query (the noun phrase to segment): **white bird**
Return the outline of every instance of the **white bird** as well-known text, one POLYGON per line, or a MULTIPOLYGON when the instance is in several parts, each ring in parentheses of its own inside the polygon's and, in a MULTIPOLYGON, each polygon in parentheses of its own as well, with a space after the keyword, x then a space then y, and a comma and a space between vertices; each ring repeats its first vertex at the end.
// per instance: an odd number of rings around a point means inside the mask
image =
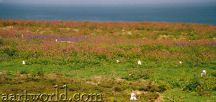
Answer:
POLYGON ((205 76, 206 75, 206 71, 204 69, 202 73, 201 72, 201 77, 205 76))
POLYGON ((26 65, 24 64, 26 64, 24 60, 23 59, 22 64, 26 65))
POLYGON ((180 61, 179 60, 179 64, 182 64, 184 62, 180 61))
POLYGON ((142 64, 140 60, 138 60, 138 65, 141 65, 142 64))
POLYGON ((136 94, 135 93, 131 93, 130 101, 131 100, 137 100, 136 94))
POLYGON ((121 61, 117 60, 115 61, 118 63, 121 61))
POLYGON ((54 40, 57 42, 58 40, 59 39, 54 40))

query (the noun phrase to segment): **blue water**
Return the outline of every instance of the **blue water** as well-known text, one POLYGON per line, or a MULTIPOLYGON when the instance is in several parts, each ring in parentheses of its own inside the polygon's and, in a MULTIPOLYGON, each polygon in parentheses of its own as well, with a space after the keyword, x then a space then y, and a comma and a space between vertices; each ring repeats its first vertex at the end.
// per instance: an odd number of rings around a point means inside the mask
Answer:
POLYGON ((24 5, 18 5, 0 4, 0 19, 17 19, 38 20, 76 20, 103 21, 152 21, 159 22, 157 21, 164 22, 185 22, 194 23, 211 24, 216 25, 216 5, 204 6, 160 6, 157 7, 153 6, 123 6, 119 7, 115 6, 111 7, 105 7, 101 6, 95 7, 72 7, 66 6, 68 7, 48 6, 24 5))

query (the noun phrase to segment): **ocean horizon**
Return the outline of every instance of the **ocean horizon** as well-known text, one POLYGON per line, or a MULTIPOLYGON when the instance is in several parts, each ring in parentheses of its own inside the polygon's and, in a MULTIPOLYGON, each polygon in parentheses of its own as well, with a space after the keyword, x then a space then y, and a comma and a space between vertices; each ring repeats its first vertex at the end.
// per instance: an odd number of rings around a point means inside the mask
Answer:
POLYGON ((107 6, 48 6, 42 5, 38 6, 34 5, 26 5, 4 4, 0 4, 0 19, 12 19, 17 20, 15 19, 30 20, 61 20, 84 21, 127 21, 131 22, 138 21, 161 22, 188 23, 192 23, 209 24, 216 25, 216 5, 202 6, 177 6, 173 5, 165 6, 111 6, 113 7, 107 6))

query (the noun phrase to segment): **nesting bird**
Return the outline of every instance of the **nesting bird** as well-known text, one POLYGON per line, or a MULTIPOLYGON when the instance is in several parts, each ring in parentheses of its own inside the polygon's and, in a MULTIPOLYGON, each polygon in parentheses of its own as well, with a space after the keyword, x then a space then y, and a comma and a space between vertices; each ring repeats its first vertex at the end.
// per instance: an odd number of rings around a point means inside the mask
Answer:
POLYGON ((121 61, 117 60, 116 59, 116 63, 119 63, 121 61))
POLYGON ((136 94, 135 93, 131 93, 130 101, 131 100, 137 100, 136 94))
POLYGON ((140 60, 138 60, 138 65, 141 65, 142 64, 140 60))
POLYGON ((206 71, 204 69, 202 73, 201 72, 201 77, 205 76, 206 75, 206 71))
POLYGON ((99 85, 101 83, 99 82, 96 84, 99 85))
POLYGON ((26 65, 24 64, 26 64, 24 60, 23 59, 22 64, 26 65))

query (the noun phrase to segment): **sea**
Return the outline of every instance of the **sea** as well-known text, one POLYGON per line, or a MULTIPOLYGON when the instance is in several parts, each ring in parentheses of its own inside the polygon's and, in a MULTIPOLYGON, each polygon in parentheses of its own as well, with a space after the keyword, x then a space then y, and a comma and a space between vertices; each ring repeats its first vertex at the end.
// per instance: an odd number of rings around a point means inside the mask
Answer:
POLYGON ((138 21, 161 22, 181 22, 194 23, 209 24, 216 25, 216 4, 201 6, 203 5, 195 6, 191 6, 179 5, 177 6, 173 5, 165 6, 150 6, 146 5, 132 6, 57 6, 37 5, 5 4, 0 4, 0 19, 13 19, 36 20, 62 20, 85 21, 124 21, 131 22, 138 21))

